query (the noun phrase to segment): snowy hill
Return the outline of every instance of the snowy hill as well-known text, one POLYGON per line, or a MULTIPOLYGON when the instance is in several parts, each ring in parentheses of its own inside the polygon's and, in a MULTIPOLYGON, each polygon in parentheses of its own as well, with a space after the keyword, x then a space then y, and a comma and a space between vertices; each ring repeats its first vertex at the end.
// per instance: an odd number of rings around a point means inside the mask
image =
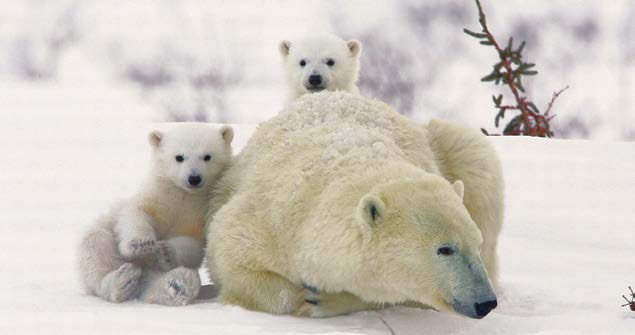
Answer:
MULTIPOLYGON (((431 311, 399 308, 320 320, 273 316, 221 305, 211 299, 190 306, 174 308, 133 303, 113 304, 82 294, 75 272, 76 246, 81 232, 115 199, 132 193, 147 169, 148 148, 145 133, 152 118, 150 111, 134 97, 106 87, 22 86, 13 83, 10 89, 0 87, 6 112, 0 113, 0 256, 0 334, 54 333, 58 334, 174 334, 392 334, 454 334, 632 334, 635 330, 635 313, 619 306, 629 284, 635 286, 635 143, 532 139, 528 138, 491 138, 502 158, 507 185, 506 218, 500 245, 502 290, 499 294, 499 307, 485 319, 478 321, 431 311), (52 111, 49 106, 61 105, 66 106, 52 111)), ((243 146, 255 126, 241 125, 236 128, 236 146, 243 146)))

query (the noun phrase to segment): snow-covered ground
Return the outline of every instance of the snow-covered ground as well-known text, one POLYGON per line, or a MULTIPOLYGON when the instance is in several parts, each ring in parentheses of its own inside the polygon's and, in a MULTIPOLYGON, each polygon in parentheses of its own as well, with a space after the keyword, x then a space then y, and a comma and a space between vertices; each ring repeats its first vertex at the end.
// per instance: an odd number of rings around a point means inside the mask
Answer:
MULTIPOLYGON (((148 147, 145 136, 154 113, 134 95, 107 85, 78 85, 71 81, 37 85, 15 83, 0 85, 2 110, 0 117, 0 291, 0 334, 50 333, 55 334, 118 333, 145 334, 392 334, 451 334, 633 334, 635 330, 635 312, 619 307, 628 285, 635 285, 635 143, 532 139, 528 138, 490 138, 502 157, 507 185, 506 218, 500 246, 502 290, 499 294, 499 307, 483 320, 477 321, 438 312, 402 308, 317 320, 254 313, 208 300, 190 306, 174 308, 133 303, 111 304, 82 293, 75 272, 76 246, 81 233, 114 199, 132 193, 147 169, 148 147)), ((236 128, 236 147, 243 146, 254 125, 241 125, 236 128)))
POLYGON ((315 32, 317 27, 363 41, 361 85, 363 93, 376 96, 392 85, 404 85, 400 95, 384 98, 414 119, 424 121, 435 115, 492 130, 491 85, 478 82, 494 62, 492 52, 461 33, 462 27, 477 28, 475 9, 471 1, 453 0, 346 1, 174 1, 27 0, 4 2, 0 8, 0 293, 0 334, 89 333, 295 334, 300 333, 435 334, 635 334, 635 313, 620 307, 629 285, 635 284, 635 143, 608 142, 617 139, 635 140, 635 3, 631 0, 483 1, 491 27, 502 40, 510 34, 528 41, 527 56, 542 73, 525 85, 539 106, 544 106, 552 91, 570 85, 555 106, 557 136, 586 137, 606 142, 515 138, 491 138, 503 161, 507 183, 506 220, 500 243, 502 289, 499 307, 484 320, 476 321, 446 314, 403 308, 318 320, 273 316, 221 305, 210 299, 181 309, 130 303, 115 305, 82 294, 75 272, 76 245, 83 230, 117 198, 132 194, 147 169, 148 154, 146 134, 151 122, 183 118, 245 123, 236 127, 236 148, 245 144, 256 123, 276 114, 283 103, 285 91, 276 45, 279 40, 315 32), (370 78, 383 85, 373 92, 370 78), (368 64, 398 64, 396 69, 368 64))

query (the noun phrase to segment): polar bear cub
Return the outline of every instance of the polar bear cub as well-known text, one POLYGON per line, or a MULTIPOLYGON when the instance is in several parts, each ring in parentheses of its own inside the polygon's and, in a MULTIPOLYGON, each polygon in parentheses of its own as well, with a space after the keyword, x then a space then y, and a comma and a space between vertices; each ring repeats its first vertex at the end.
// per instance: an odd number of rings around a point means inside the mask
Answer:
POLYGON ((87 292, 112 302, 120 302, 137 298, 145 302, 169 305, 184 305, 196 297, 201 285, 198 273, 203 257, 203 232, 209 192, 232 158, 231 144, 233 137, 233 129, 227 125, 218 129, 204 124, 184 123, 164 131, 155 130, 148 135, 153 151, 150 172, 137 194, 114 205, 86 234, 81 241, 79 266, 82 283, 87 292))
POLYGON ((357 82, 359 74, 359 58, 362 47, 361 41, 353 40, 346 41, 336 36, 328 35, 303 38, 296 41, 280 41, 279 50, 283 57, 285 72, 290 89, 290 101, 306 93, 312 93, 324 90, 333 91, 339 90, 351 93, 358 94, 357 82))

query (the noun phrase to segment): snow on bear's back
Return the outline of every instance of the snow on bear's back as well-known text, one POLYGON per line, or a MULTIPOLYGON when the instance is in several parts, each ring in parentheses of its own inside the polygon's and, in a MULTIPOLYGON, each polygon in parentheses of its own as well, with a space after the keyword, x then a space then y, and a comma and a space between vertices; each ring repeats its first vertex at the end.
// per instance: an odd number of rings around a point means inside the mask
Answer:
POLYGON ((304 95, 287 106, 282 115, 276 118, 285 123, 289 130, 296 130, 308 128, 320 125, 328 125, 346 123, 355 124, 378 130, 385 131, 391 129, 394 122, 402 117, 387 105, 381 102, 369 99, 342 91, 335 92, 326 92, 304 95))
POLYGON ((432 173, 439 173, 427 139, 427 132, 424 127, 411 121, 397 113, 384 103, 345 92, 321 92, 303 96, 287 106, 284 112, 260 125, 236 160, 229 174, 236 180, 234 189, 255 187, 262 184, 262 178, 276 186, 289 187, 291 179, 299 181, 310 176, 314 177, 326 183, 334 182, 343 176, 360 173, 397 161, 407 161, 432 173), (281 172, 276 175, 262 174, 272 169, 281 172))
MULTIPOLYGON (((401 151, 395 140, 395 132, 407 122, 404 118, 383 103, 344 92, 323 92, 303 96, 286 107, 285 112, 260 125, 250 142, 259 145, 248 145, 245 152, 249 152, 251 147, 258 147, 262 150, 262 144, 267 143, 267 147, 283 156, 285 169, 289 170, 288 160, 302 160, 304 155, 315 157, 307 152, 318 150, 322 152, 319 156, 322 164, 329 168, 340 166, 345 161, 355 160, 366 161, 370 158, 379 160, 401 155, 401 151), (296 156, 288 157, 288 152, 296 152, 296 156)), ((304 162, 302 169, 305 171, 311 168, 309 162, 304 162)), ((278 165, 270 160, 268 164, 278 165)), ((258 155, 252 155, 244 153, 253 157, 258 155)))
MULTIPOLYGON (((303 132, 309 129, 318 127, 338 129, 349 127, 361 127, 370 131, 381 133, 388 138, 393 138, 394 132, 406 125, 409 121, 394 111, 384 103, 341 91, 335 92, 323 92, 304 95, 288 105, 281 114, 261 124, 256 132, 252 137, 250 142, 262 144, 290 136, 290 132, 303 132)), ((359 143, 359 138, 367 135, 360 134, 351 136, 359 143)))

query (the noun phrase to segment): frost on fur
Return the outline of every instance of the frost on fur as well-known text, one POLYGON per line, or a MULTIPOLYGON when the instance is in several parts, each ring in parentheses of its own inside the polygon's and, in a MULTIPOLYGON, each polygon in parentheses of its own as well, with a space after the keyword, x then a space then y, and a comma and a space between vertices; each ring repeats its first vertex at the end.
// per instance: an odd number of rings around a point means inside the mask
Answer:
POLYGON ((185 305, 197 296, 200 288, 200 279, 197 270, 203 260, 203 231, 208 202, 208 195, 232 158, 231 143, 233 139, 232 127, 224 126, 218 129, 204 124, 192 124, 184 123, 167 130, 154 130, 147 136, 153 153, 151 170, 137 194, 130 198, 116 203, 85 235, 80 246, 80 276, 87 292, 112 302, 119 302, 139 298, 145 302, 169 305, 185 305))

